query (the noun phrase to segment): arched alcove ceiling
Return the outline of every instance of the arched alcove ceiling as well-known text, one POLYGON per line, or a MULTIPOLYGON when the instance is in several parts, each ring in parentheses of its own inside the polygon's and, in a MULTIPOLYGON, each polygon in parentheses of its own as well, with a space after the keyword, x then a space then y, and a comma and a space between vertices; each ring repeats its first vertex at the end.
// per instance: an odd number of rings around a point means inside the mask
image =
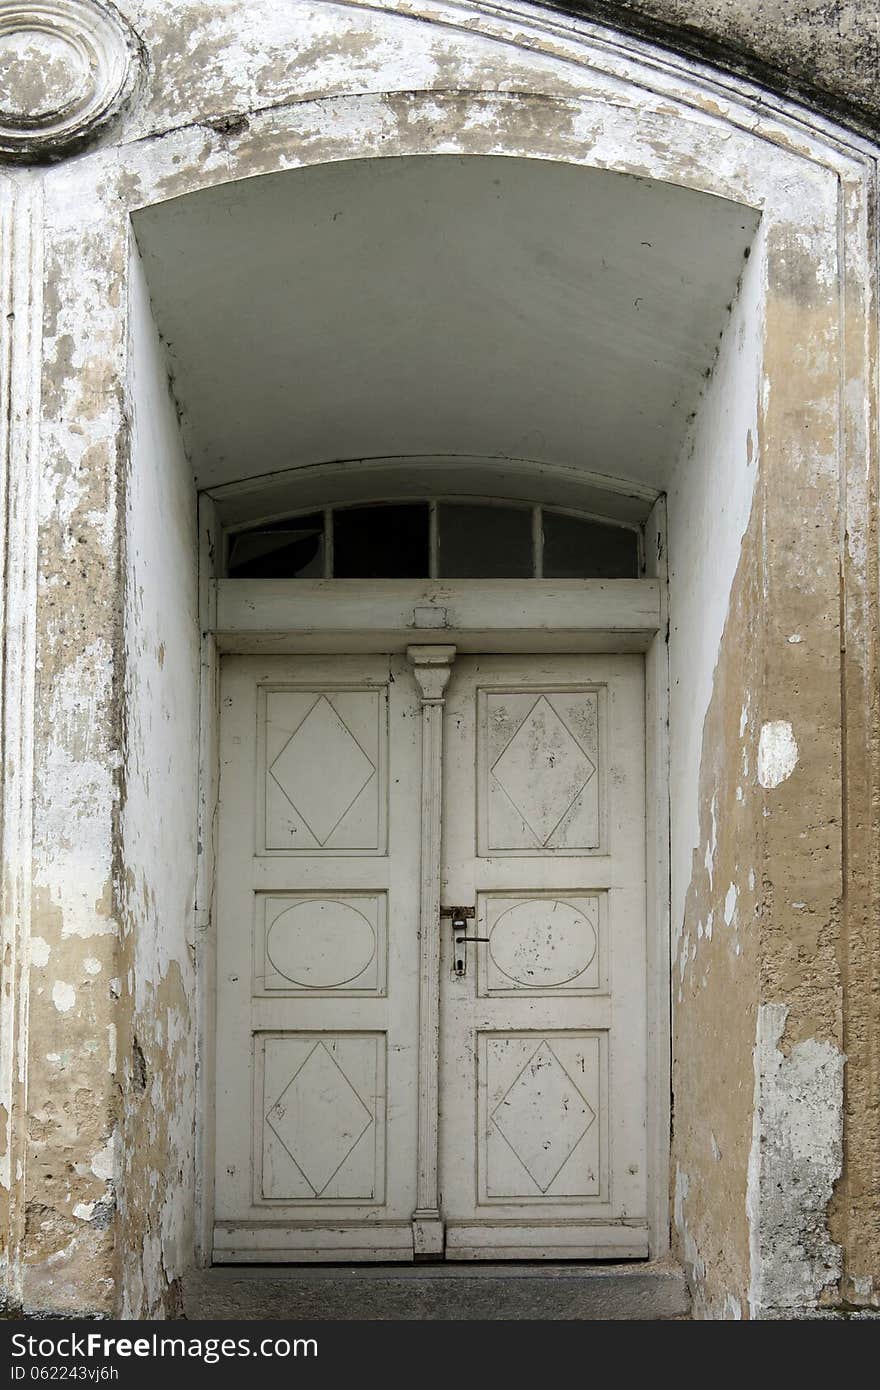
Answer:
POLYGON ((546 465, 561 479, 574 469, 631 482, 644 497, 665 487, 709 371, 759 218, 752 209, 682 187, 559 163, 518 158, 434 155, 339 162, 227 184, 143 209, 133 216, 158 328, 166 344, 186 445, 199 487, 213 489, 247 478, 351 459, 448 459, 459 481, 484 460, 527 460, 546 465))

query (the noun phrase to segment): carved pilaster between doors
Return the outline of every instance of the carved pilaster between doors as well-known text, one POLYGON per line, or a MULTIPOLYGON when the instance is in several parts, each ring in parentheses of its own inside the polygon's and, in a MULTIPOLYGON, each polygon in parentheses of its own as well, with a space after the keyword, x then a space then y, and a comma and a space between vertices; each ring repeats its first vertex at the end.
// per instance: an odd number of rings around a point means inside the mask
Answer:
POLYGON ((441 836, 443 707, 445 694, 457 648, 446 645, 408 647, 407 652, 420 692, 422 714, 420 918, 419 1047, 419 1082, 417 1172, 417 1203, 413 1218, 414 1255, 417 1259, 443 1254, 444 1230, 439 1208, 438 1167, 438 1084, 441 836))

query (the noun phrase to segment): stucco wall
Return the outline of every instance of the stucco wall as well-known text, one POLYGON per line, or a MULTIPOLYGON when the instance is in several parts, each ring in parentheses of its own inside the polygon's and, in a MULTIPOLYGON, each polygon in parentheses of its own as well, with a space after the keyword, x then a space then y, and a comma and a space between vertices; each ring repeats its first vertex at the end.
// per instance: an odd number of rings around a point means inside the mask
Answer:
POLYGON ((669 558, 670 668, 671 912, 674 950, 685 927, 684 906, 693 871, 692 857, 699 844, 699 771, 704 749, 704 722, 710 704, 718 656, 744 537, 751 513, 758 470, 758 411, 760 395, 767 268, 763 234, 760 230, 743 263, 742 277, 705 391, 696 408, 688 439, 670 484, 667 502, 669 558))
MULTIPOLYGON (((854 1059, 846 1062, 844 1017, 863 1018, 871 1002, 846 979, 847 898, 860 894, 843 845, 848 832, 864 853, 869 821, 841 745, 828 731, 847 731, 848 705, 858 720, 861 695, 842 662, 842 646, 859 662, 870 652, 872 637, 842 601, 850 584, 841 528, 851 528, 853 545, 862 547, 873 518, 850 515, 848 455, 867 457, 863 422, 847 415, 851 388, 846 336, 864 331, 866 303, 852 301, 842 322, 830 278, 803 264, 801 237, 778 229, 770 249, 775 264, 768 291, 765 364, 772 386, 762 397, 761 438, 763 506, 759 598, 764 644, 760 714, 757 723, 757 771, 763 820, 759 1006, 755 1043, 755 1108, 749 1181, 752 1254, 750 1304, 758 1317, 838 1300, 862 1273, 857 1248, 841 1289, 844 1256, 829 1230, 829 1206, 847 1154, 859 1152, 843 1123, 844 1065, 853 1081, 861 1069, 854 1059), (793 338, 804 340, 801 384, 796 388, 789 366, 793 338)), ((821 215, 818 203, 806 223, 821 215)))
POLYGON ((773 87, 871 130, 880 124, 880 31, 875 0, 708 0, 556 0, 560 8, 630 30, 737 72, 744 72, 773 87))
MULTIPOLYGON (((677 1030, 676 1135, 692 1117, 693 1151, 681 1146, 680 1226, 703 1312, 771 1316, 849 1297, 875 1302, 879 1255, 877 1077, 876 341, 875 151, 804 113, 783 112, 768 94, 538 10, 426 4, 424 19, 386 4, 139 3, 121 6, 136 28, 126 111, 75 158, 92 126, 46 135, 30 123, 12 153, 48 160, 34 170, 8 165, 2 180, 2 271, 10 310, 0 321, 0 349, 15 388, 3 405, 1 443, 9 497, 4 740, 4 986, 12 1015, 1 1071, 11 1298, 42 1309, 160 1308, 187 1245, 190 1135, 184 1072, 193 1065, 182 997, 190 992, 186 919, 191 896, 189 816, 176 774, 193 779, 195 695, 175 704, 195 672, 191 562, 168 552, 195 540, 171 415, 164 404, 167 497, 178 497, 179 531, 163 536, 154 523, 165 514, 149 470, 129 481, 126 314, 131 210, 219 182, 331 160, 440 152, 560 159, 688 185, 763 208, 768 268, 757 448, 758 485, 740 551, 722 550, 732 598, 707 564, 712 602, 698 615, 700 695, 694 719, 700 730, 700 786, 684 785, 675 874, 678 916, 689 944, 677 1030), (719 1050, 734 1038, 735 1092, 724 1127, 698 1118, 700 1105, 725 1100, 719 1050), (725 1204, 729 1170, 746 1195, 736 1215, 725 1204), (711 1035, 709 1000, 732 988, 711 1035), (158 819, 163 796, 177 801, 174 820, 158 819), (164 713, 189 732, 165 738, 164 713), (172 833, 184 852, 167 870, 172 833), (742 726, 743 688, 756 692, 742 726)), ((733 536, 746 520, 746 492, 732 493, 733 536)), ((675 756, 695 769, 694 729, 675 756)), ((709 439, 712 383, 698 424, 709 439)), ((742 468, 742 428, 728 459, 742 468)))
POLYGON ((11 1299, 27 1308, 77 1311, 88 1287, 88 1307, 109 1308, 115 1296, 114 1251, 118 1141, 115 1079, 114 986, 118 964, 114 888, 120 747, 116 678, 121 637, 119 498, 113 467, 122 423, 119 384, 123 372, 113 255, 84 235, 75 197, 67 199, 72 219, 43 235, 45 184, 18 204, 16 243, 28 251, 10 301, 17 317, 28 318, 37 354, 32 374, 18 361, 13 370, 24 391, 13 409, 26 411, 27 428, 15 441, 8 474, 33 489, 33 509, 19 514, 7 576, 7 610, 16 612, 16 660, 23 664, 18 705, 5 713, 18 723, 14 776, 32 783, 17 793, 21 826, 15 857, 3 870, 28 881, 3 924, 6 937, 16 941, 17 1033, 10 1184, 11 1299))
POLYGON ((746 1194, 752 1123, 754 1004, 757 992, 757 888, 761 819, 754 809, 753 707, 760 685, 760 656, 749 630, 755 593, 746 578, 754 569, 757 525, 749 527, 760 465, 758 415, 761 392, 767 267, 763 230, 758 230, 703 398, 668 495, 670 603, 670 786, 673 1043, 673 1216, 677 1249, 687 1264, 700 1311, 712 1316, 741 1316, 748 1289, 750 1263, 746 1194))
POLYGON ((195 1109, 194 942, 198 767, 198 640, 195 488, 179 434, 163 351, 154 326, 140 258, 133 245, 129 281, 131 446, 126 490, 124 764, 121 834, 122 869, 119 1046, 122 1160, 118 1241, 124 1316, 145 1317, 174 1308, 174 1282, 191 1262, 193 1245, 195 1109))

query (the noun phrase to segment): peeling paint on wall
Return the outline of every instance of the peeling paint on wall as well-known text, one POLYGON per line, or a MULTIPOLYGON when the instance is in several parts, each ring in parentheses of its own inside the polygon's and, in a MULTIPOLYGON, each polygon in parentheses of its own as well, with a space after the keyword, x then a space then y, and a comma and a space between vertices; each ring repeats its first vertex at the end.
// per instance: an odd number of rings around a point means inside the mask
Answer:
POLYGON ((762 787, 773 789, 789 778, 797 766, 799 752, 791 724, 785 720, 766 721, 761 728, 758 751, 758 779, 762 787))
POLYGON ((842 1276, 842 1254, 828 1233, 828 1205, 842 1166, 844 1055, 833 1044, 807 1038, 782 1051, 788 1010, 783 1004, 764 1004, 759 1010, 755 1054, 755 1116, 749 1164, 749 1191, 748 1202, 752 1264, 749 1303, 752 1317, 762 1317, 770 1310, 817 1307, 842 1276))
POLYGON ((701 1316, 772 1316, 785 1296, 810 1309, 832 1295, 844 1235, 859 1252, 849 1291, 874 1300, 880 1233, 875 1132, 876 1004, 876 901, 853 892, 855 870, 876 884, 876 851, 869 851, 877 727, 859 727, 855 664, 874 691, 875 532, 857 509, 875 496, 872 408, 863 382, 875 379, 865 153, 845 137, 667 55, 642 52, 547 12, 427 3, 420 16, 381 5, 122 2, 119 7, 139 25, 151 60, 141 94, 107 144, 57 167, 8 176, 45 197, 45 263, 15 264, 18 285, 32 272, 45 284, 41 422, 25 422, 39 468, 40 535, 33 884, 29 1037, 5 1064, 1 1132, 13 1195, 15 1277, 34 1309, 160 1316, 174 1309, 174 1285, 192 1254, 194 1086, 193 894, 196 682, 193 513, 157 345, 138 425, 159 422, 130 474, 124 377, 129 210, 214 184, 330 160, 436 151, 567 160, 687 185, 760 209, 767 243, 754 246, 670 501, 673 700, 673 924, 677 999, 675 1224, 701 1316), (825 1210, 840 1167, 843 1018, 851 1043, 849 1125, 860 1146, 836 1242, 825 1210), (864 776, 860 814, 848 812, 846 856, 840 826, 840 647, 846 647, 848 795, 864 776), (841 558, 849 629, 839 632, 841 558))
POLYGON ((172 397, 139 260, 133 250, 129 306, 132 410, 130 472, 127 489, 125 794, 122 808, 124 957, 129 985, 122 994, 118 1033, 121 1049, 123 1183, 120 1203, 122 1291, 121 1309, 125 1317, 156 1317, 175 1313, 175 1284, 192 1258, 194 1210, 195 1008, 192 942, 196 868, 198 705, 195 500, 191 471, 179 441, 172 397), (157 800, 164 807, 160 824, 154 815, 157 800))
POLYGON ((56 981, 52 990, 52 997, 54 1005, 59 1012, 66 1012, 72 1008, 76 1001, 76 990, 69 984, 62 981, 56 981))
MULTIPOLYGON (((761 369, 765 281, 763 236, 761 232, 744 267, 740 288, 720 344, 714 369, 695 414, 691 431, 673 478, 669 496, 671 734, 670 738, 672 821, 672 935, 682 930, 693 850, 700 842, 698 789, 704 722, 711 700, 716 667, 744 534, 750 518, 760 459, 746 463, 747 441, 758 433, 757 415, 761 369)), ((718 836, 717 802, 713 795, 709 813, 709 827, 702 851, 711 887, 718 836)), ((749 715, 749 690, 741 691, 740 736, 744 735, 749 715)))
POLYGON ((674 1207, 675 1246, 686 1268, 698 1318, 734 1318, 741 1310, 748 1284, 749 1255, 744 1203, 751 1106, 752 1000, 757 987, 757 927, 754 867, 761 851, 755 836, 754 782, 747 770, 755 736, 755 709, 760 652, 754 641, 742 645, 755 599, 757 509, 754 504, 760 459, 752 441, 757 437, 764 277, 760 254, 753 252, 694 431, 692 451, 681 463, 682 479, 693 473, 691 488, 681 485, 678 522, 688 536, 678 555, 695 549, 694 573, 682 564, 682 578, 669 595, 683 632, 673 631, 671 644, 672 714, 680 729, 673 736, 673 913, 673 934, 680 929, 678 989, 674 1014, 674 1161, 687 1180, 677 1183, 674 1207), (711 498, 719 492, 727 499, 720 511, 711 498))

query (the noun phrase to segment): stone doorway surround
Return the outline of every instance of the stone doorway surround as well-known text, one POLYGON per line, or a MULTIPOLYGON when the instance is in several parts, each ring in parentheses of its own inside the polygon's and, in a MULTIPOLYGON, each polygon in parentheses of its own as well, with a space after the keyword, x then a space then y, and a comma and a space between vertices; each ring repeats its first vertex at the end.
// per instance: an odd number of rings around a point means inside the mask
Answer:
MULTIPOLYGON (((138 337, 148 299, 131 228, 140 210, 228 183, 345 160, 443 154, 556 161, 715 195, 761 213, 748 267, 667 489, 669 587, 672 1037, 671 1240, 688 1273, 698 1317, 822 1316, 879 1303, 877 1086, 877 451, 876 150, 866 141, 750 85, 616 33, 541 8, 424 2, 417 13, 381 3, 211 6, 57 0, 4 7, 0 44, 33 55, 34 86, 0 113, 4 397, 0 418, 4 525, 2 1110, 6 1143, 0 1163, 7 1300, 28 1310, 161 1317, 177 1310, 181 1277, 201 1258, 210 1194, 201 1182, 199 1088, 212 939, 210 786, 197 804, 199 733, 210 727, 215 659, 211 638, 199 645, 196 494, 173 407, 142 410, 144 381, 164 381, 167 366, 157 334, 138 337), (744 351, 756 374, 736 372, 744 351)), ((202 539, 202 612, 211 599, 210 528, 202 539)))

